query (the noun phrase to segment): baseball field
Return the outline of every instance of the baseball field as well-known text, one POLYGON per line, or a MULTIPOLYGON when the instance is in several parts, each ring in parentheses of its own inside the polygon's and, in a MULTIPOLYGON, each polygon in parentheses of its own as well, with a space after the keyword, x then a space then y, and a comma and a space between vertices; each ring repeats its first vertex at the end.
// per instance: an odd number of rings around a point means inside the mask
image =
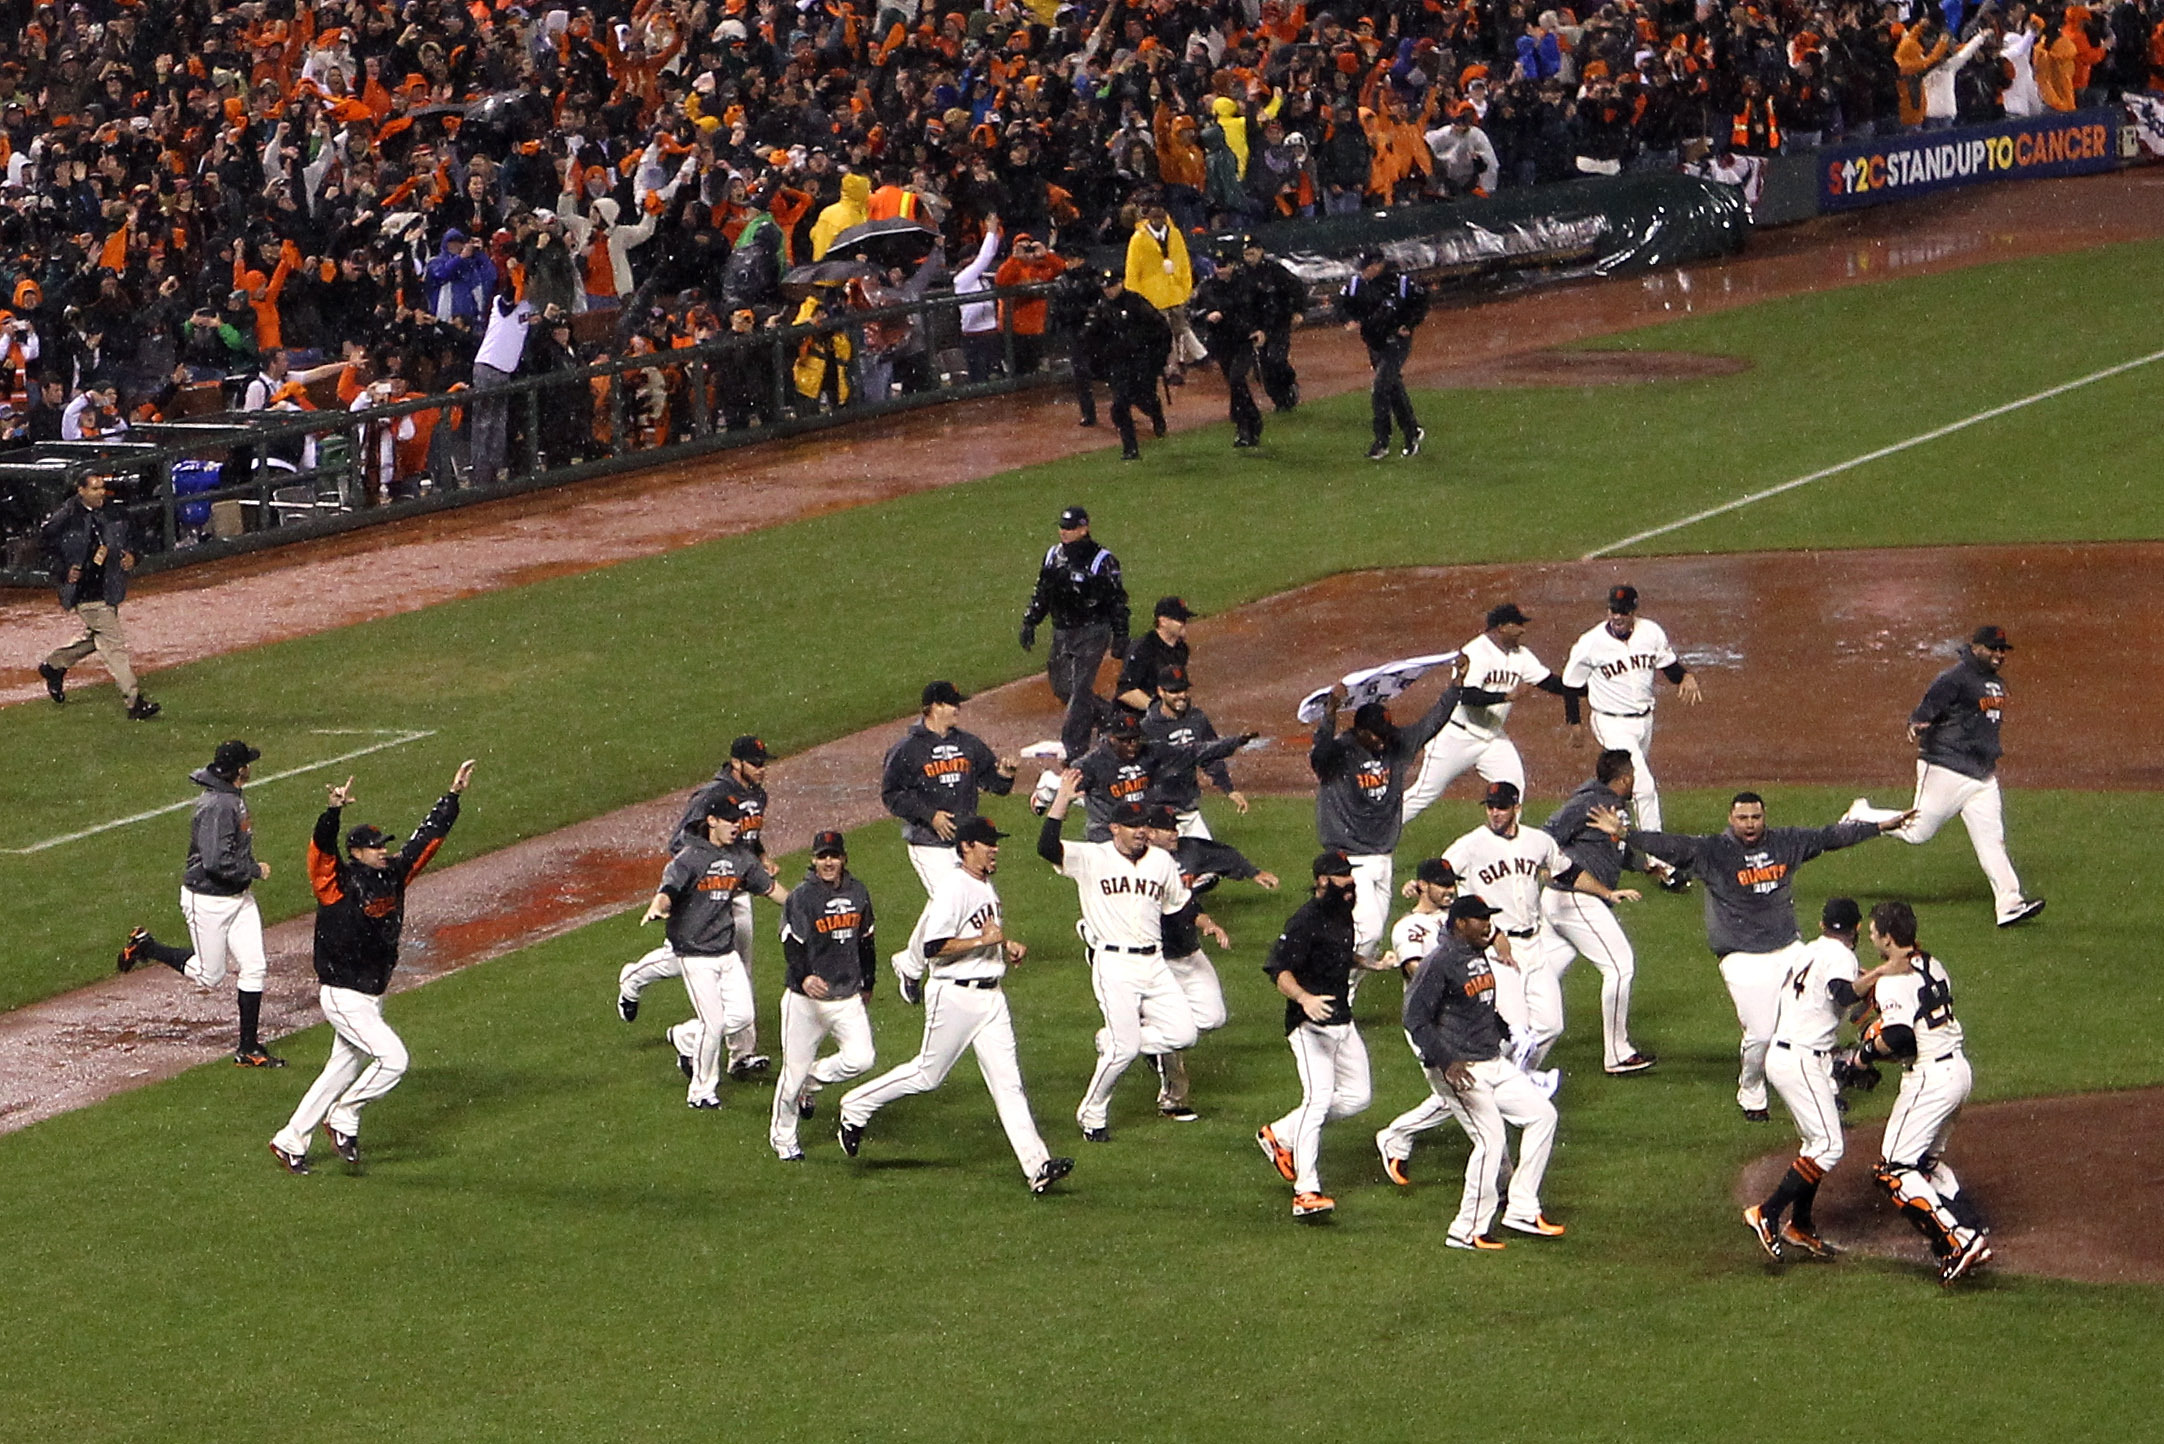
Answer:
MULTIPOLYGON (((628 1028, 612 1012, 613 970, 652 942, 623 915, 458 972, 389 1005, 415 1068, 368 1116, 366 1170, 285 1177, 262 1148, 327 1052, 325 1028, 288 1038, 283 1074, 204 1067, 0 1138, 0 1216, 17 1254, 1 1291, 0 1434, 8 1438, 667 1439, 713 1430, 788 1438, 1271 1438, 1782 1439, 1909 1425, 2005 1438, 2142 1436, 2150 1430, 2164 1293, 1999 1269, 1951 1293, 1903 1260, 1859 1257, 1767 1275, 1729 1200, 1737 1172, 1787 1134, 1736 1120, 1733 1017, 1703 948, 1698 898, 1653 897, 1629 916, 1641 963, 1633 1029, 1663 1062, 1639 1079, 1600 1076, 1590 968, 1572 973, 1561 1136, 1547 1201, 1570 1235, 1476 1257, 1442 1250, 1465 1145, 1431 1134, 1403 1194, 1381 1179, 1372 1132, 1423 1093, 1385 980, 1361 998, 1377 1101, 1325 1133, 1324 1177, 1340 1208, 1327 1227, 1298 1227, 1250 1135, 1298 1092, 1260 959, 1292 899, 1229 886, 1212 909, 1236 939, 1221 961, 1234 1021, 1194 1053, 1199 1124, 1160 1122, 1139 1078, 1115 1102, 1113 1143, 1084 1146, 1071 1125, 1097 1015, 1072 929, 1073 890, 1036 860, 1021 799, 998 802, 1009 929, 1033 946, 1010 991, 1038 1122, 1078 1171, 1050 1198, 1027 1195, 973 1072, 881 1115, 859 1161, 841 1158, 824 1111, 798 1169, 773 1162, 759 1087, 728 1084, 719 1114, 689 1112, 662 1028, 681 1004, 668 984, 628 1028)), ((2156 295, 2164 245, 2148 242, 1776 301, 1607 339, 1603 348, 1741 358, 1731 374, 1600 388, 1458 390, 1421 396, 1429 455, 1367 466, 1364 395, 1316 401, 1237 454, 1223 425, 1174 436, 1129 469, 1090 454, 203 661, 156 675, 171 725, 129 729, 113 707, 8 708, 0 833, 11 942, 0 962, 0 1005, 14 1007, 98 979, 129 922, 180 932, 171 885, 185 826, 183 775, 232 734, 264 749, 263 773, 383 749, 251 790, 267 919, 305 912, 300 850, 325 782, 354 771, 366 816, 409 827, 463 756, 482 764, 445 862, 470 858, 693 785, 743 730, 785 755, 904 715, 927 676, 977 689, 1027 675, 1012 627, 1059 504, 1086 503, 1142 600, 1172 590, 1213 614, 1355 569, 1831 548, 2130 542, 2164 537, 2156 295)), ((2083 721, 2142 646, 2112 622, 2156 597, 2104 592, 2066 635, 1995 614, 2015 635, 2008 833, 2025 877, 2052 905, 2038 925, 2002 934, 1959 830, 1920 850, 1877 842, 1809 865, 1798 899, 1908 897, 1953 973, 1983 1101, 2164 1083, 2164 993, 2150 956, 2163 919, 2143 841, 2164 823, 2160 795, 2061 767, 2054 789, 2022 785, 2022 762, 2083 721), (2051 658, 2072 684, 2024 689, 2024 669, 2051 658)), ((1934 664, 1893 649, 1883 695, 1821 695, 1678 762, 1670 825, 1714 829, 1735 786, 1760 785, 1778 822, 1830 821, 1857 792, 1901 796, 1898 730, 1844 776, 1726 775, 1718 759, 1811 740, 1857 707, 1904 712, 1934 664)), ((1308 804, 1274 795, 1218 832, 1289 878, 1314 850, 1308 804)), ((853 862, 897 935, 920 899, 888 824, 853 830, 853 862)), ((1768 682, 1712 618, 1680 640, 1718 707, 1768 682)), ((1311 644, 1288 631, 1274 713, 1217 720, 1287 735, 1311 644)), ((1409 835, 1400 865, 1474 824, 1469 794, 1454 792, 1409 835)), ((912 1050, 919 1018, 887 993, 872 1008, 882 1067, 912 1050)), ((1359 623, 1375 660, 1464 640, 1405 631, 1380 610, 1359 623)), ((2067 1206, 2155 1228, 2158 1199, 2095 1197, 2070 1173, 2067 1206)), ((1853 641, 1848 594, 1798 604, 1793 630, 1853 641)), ((1531 637, 1551 665, 1597 609, 1531 637)), ((1533 817, 1577 778, 1535 761, 1533 817)), ((772 946, 761 969, 762 1031, 773 1033, 772 946)), ((2156 1128, 2095 1146, 2157 1153, 2156 1128)))

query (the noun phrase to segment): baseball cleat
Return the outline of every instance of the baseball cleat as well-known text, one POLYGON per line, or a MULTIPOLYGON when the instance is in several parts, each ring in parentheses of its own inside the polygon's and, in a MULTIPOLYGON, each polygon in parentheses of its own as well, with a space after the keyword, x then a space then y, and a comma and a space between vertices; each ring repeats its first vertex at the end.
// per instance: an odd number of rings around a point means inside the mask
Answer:
POLYGON ((1948 1258, 1941 1270, 1941 1283, 1950 1285, 1993 1256, 1984 1231, 1975 1230, 1963 1245, 1948 1258))
POLYGON ((330 1126, 326 1120, 322 1128, 337 1154, 345 1163, 357 1166, 361 1162, 358 1135, 342 1133, 330 1126))
POLYGON ((679 1069, 687 1080, 693 1078, 695 1070, 693 1057, 680 1051, 676 1055, 679 1069))
POLYGON ((852 1158, 858 1156, 865 1129, 860 1126, 849 1125, 844 1121, 839 1124, 837 1132, 837 1140, 846 1155, 852 1158))
POLYGON ((1797 1226, 1791 1222, 1783 1225, 1778 1236, 1785 1248, 1795 1248, 1813 1258, 1830 1260, 1839 1256, 1842 1250, 1828 1242, 1818 1235, 1797 1226))
POLYGON ((1376 1141, 1385 1174, 1389 1181, 1400 1187, 1410 1187, 1412 1183, 1405 1166, 1409 1160, 1397 1158, 1388 1153, 1384 1147, 1384 1135, 1378 1133, 1376 1141))
POLYGON ((1111 1141, 1111 1135, 1107 1127, 1089 1127, 1085 1126, 1082 1130, 1082 1137, 1086 1142, 1095 1143, 1104 1143, 1111 1141))
POLYGON ((796 1103, 796 1110, 799 1120, 808 1120, 813 1118, 816 1112, 815 1097, 808 1089, 800 1094, 796 1103))
POLYGON ((1335 1209, 1334 1199, 1316 1192, 1304 1192, 1295 1194, 1291 1206, 1292 1217, 1307 1218, 1329 1213, 1335 1209))
POLYGON ((1742 1110, 1744 1120, 1752 1122, 1770 1122, 1770 1113, 1767 1108, 1761 1107, 1759 1108, 1746 1108, 1742 1110))
POLYGON ((1271 1126, 1265 1125, 1257 1131, 1255 1136, 1257 1144, 1265 1156, 1287 1182, 1295 1181, 1297 1174, 1294 1157, 1291 1151, 1280 1144, 1271 1126))
POLYGON ((628 1023, 635 1021, 639 1010, 639 999, 629 996, 619 995, 617 1002, 617 1012, 623 1022, 628 1023))
POLYGON ((687 1106, 695 1110, 716 1110, 722 1107, 721 1099, 715 1098, 688 1099, 687 1106))
POLYGON ((1406 458, 1411 458, 1419 455, 1426 435, 1425 428, 1416 426, 1413 436, 1403 447, 1402 456, 1406 458))
POLYGON ((287 1062, 282 1058, 269 1054, 260 1044, 250 1048, 237 1050, 233 1057, 235 1066, 251 1068, 283 1068, 287 1062))
POLYGON ((1507 1246, 1504 1242, 1489 1235, 1484 1234, 1463 1238, 1453 1235, 1446 1236, 1445 1243, 1447 1247, 1471 1251, 1503 1251, 1507 1246))
POLYGON ((1043 770, 1029 797, 1029 808, 1034 815, 1043 816, 1056 798, 1060 781, 1060 773, 1050 770, 1043 770))
POLYGON ((766 1055, 752 1054, 730 1063, 727 1071, 731 1078, 742 1080, 761 1072, 765 1071, 771 1067, 771 1059, 766 1055))
POLYGON ((1502 1226, 1525 1234, 1543 1237, 1562 1237, 1568 1232, 1565 1227, 1546 1219, 1544 1215, 1537 1215, 1529 1220, 1515 1219, 1507 1216, 1501 1220, 1502 1226))
POLYGON ((779 1161, 786 1163, 800 1163, 806 1161, 806 1156, 801 1149, 777 1155, 779 1161))
POLYGON ((2037 916, 2045 909, 2046 903, 2042 898, 2022 900, 2011 914, 1997 920, 1997 926, 2002 928, 2014 926, 2037 916))
POLYGON ((146 961, 148 947, 152 941, 152 936, 143 927, 135 927, 130 932, 117 958, 117 972, 127 973, 146 961))
POLYGON ((1672 872, 1662 878, 1659 885, 1664 891, 1677 894, 1687 893, 1692 885, 1690 877, 1680 872, 1672 872))
POLYGON ((269 1149, 282 1167, 290 1174, 304 1175, 310 1172, 304 1153, 288 1153, 273 1140, 269 1145, 269 1149))
POLYGON ((1066 1157, 1051 1157, 1042 1165, 1029 1182, 1029 1190, 1036 1195, 1042 1195, 1048 1192, 1053 1184, 1070 1175, 1074 1167, 1074 1160, 1066 1157))
POLYGON ((1773 1227, 1765 1218, 1761 1207, 1754 1205, 1744 1210, 1741 1216, 1744 1223, 1752 1231, 1760 1246, 1769 1258, 1777 1262, 1783 1258, 1782 1244, 1773 1227))
POLYGON ((1644 1072, 1654 1067, 1657 1061, 1657 1056, 1635 1051, 1631 1056, 1616 1065, 1605 1070, 1610 1076, 1624 1076, 1644 1072))
POLYGON ((1388 457, 1390 450, 1387 440, 1373 444, 1366 454, 1368 461, 1379 461, 1388 457))
POLYGON ((64 704, 66 700, 64 686, 65 670, 54 668, 45 663, 40 663, 37 668, 38 674, 44 683, 50 699, 56 704, 64 704))
POLYGON ((1199 1121, 1199 1114, 1190 1106, 1184 1103, 1169 1103, 1160 1105, 1159 1109, 1161 1116, 1179 1122, 1192 1122, 1199 1121))

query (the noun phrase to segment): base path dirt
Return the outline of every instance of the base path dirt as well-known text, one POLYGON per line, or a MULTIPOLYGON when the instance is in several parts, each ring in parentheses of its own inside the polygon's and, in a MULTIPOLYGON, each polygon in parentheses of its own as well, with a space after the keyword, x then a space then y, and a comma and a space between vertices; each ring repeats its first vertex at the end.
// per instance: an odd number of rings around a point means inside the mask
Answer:
MULTIPOLYGON (((1999 1271, 2066 1278, 2088 1283, 2164 1283, 2164 1089, 2026 1099, 1965 1108, 1952 1136, 1947 1161, 1990 1225, 1993 1259, 1977 1278, 1999 1271)), ((1823 1237, 1846 1249, 1932 1267, 1928 1247, 1870 1180, 1884 1130, 1874 1123, 1848 1131, 1843 1161, 1826 1179, 1816 1200, 1815 1221, 1823 1237)), ((1733 1196, 1738 1210, 1769 1195, 1794 1154, 1786 1150, 1757 1160, 1740 1176, 1733 1196)), ((1739 1217, 1735 1237, 1739 1255, 1757 1252, 1739 1217)), ((1788 1267, 1823 1267, 1805 1259, 1788 1267)))
MULTIPOLYGON (((2076 635, 2092 616, 2095 595, 2114 596, 2126 636, 2164 634, 2164 595, 2148 582, 2164 564, 2164 543, 1756 555, 1359 572, 1337 577, 1192 624, 1197 698, 1224 732, 1259 731, 1264 744, 1235 760, 1235 779, 1250 790, 1302 794, 1312 789, 1295 704, 1310 689, 1359 666, 1463 643, 1495 599, 1515 596, 1534 616, 1527 644, 1558 666, 1575 634, 1598 620, 1607 586, 1629 579, 1702 677, 1708 701, 1692 710, 1667 699, 1652 756, 1667 785, 1857 783, 1887 802, 1905 799, 1913 774, 1902 722, 1962 635, 1988 616, 2014 633, 2076 635)), ((682 797, 671 795, 424 875, 412 893, 400 989, 614 915, 649 897, 682 797)), ((230 994, 201 994, 156 966, 0 1016, 0 1132, 9 1130, 208 1061, 231 1044, 230 994)), ((2164 769, 2138 730, 2164 685, 2164 652, 2036 648, 2015 651, 2005 777, 2011 787, 2158 788, 2164 769)), ((878 823, 880 758, 907 724, 899 720, 777 762, 770 773, 770 845, 784 854, 806 848, 813 830, 878 823)), ((1033 677, 972 699, 964 723, 1003 751, 1057 735, 1059 711, 1043 678, 1033 677)), ((306 916, 272 927, 265 1027, 272 1038, 318 1022, 308 958, 311 924, 306 916)), ((1557 796, 1589 772, 1591 753, 1568 750, 1556 700, 1537 693, 1512 718, 1535 796, 1557 796)), ((1468 778, 1440 805, 1461 807, 1474 795, 1468 778)), ((1431 683, 1403 699, 1401 716, 1433 695, 1431 683)))
MULTIPOLYGON (((622 476, 557 488, 145 578, 127 603, 133 659, 146 672, 301 635, 947 485, 1113 444, 1108 428, 1081 430, 1064 389, 949 406, 622 476)), ((1816 221, 1754 237, 1745 256, 1622 279, 1545 288, 1444 311, 1424 329, 1409 379, 1428 387, 1563 384, 1655 379, 1643 357, 1621 372, 1612 363, 1538 354, 1575 341, 1800 293, 2164 235, 2164 172, 2150 170, 1955 192, 1939 198, 1816 221)), ((72 633, 49 595, 13 593, 0 603, 0 705, 42 697, 34 663, 72 633)), ((1365 388, 1369 373, 1357 342, 1332 328, 1304 332, 1296 347, 1305 395, 1318 398, 1365 388)), ((1222 388, 1199 368, 1170 413, 1180 430, 1224 421, 1222 388)), ((1670 358, 1669 374, 1700 375, 1733 361, 1670 358)))

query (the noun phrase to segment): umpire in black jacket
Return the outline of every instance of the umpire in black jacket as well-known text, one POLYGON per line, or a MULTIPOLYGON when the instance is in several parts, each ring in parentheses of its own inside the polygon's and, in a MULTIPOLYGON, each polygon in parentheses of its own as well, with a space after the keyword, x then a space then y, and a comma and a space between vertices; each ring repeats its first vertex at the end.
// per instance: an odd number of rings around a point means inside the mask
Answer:
POLYGON ((114 678, 131 719, 144 721, 159 714, 160 705, 141 692, 130 662, 117 609, 125 598, 128 574, 136 563, 128 520, 118 507, 109 506, 106 478, 93 475, 78 480, 75 495, 43 522, 39 539, 54 563, 53 576, 61 605, 80 623, 81 635, 50 654, 37 668, 54 703, 65 702, 64 677, 68 669, 96 651, 114 678))
POLYGON ((1080 342, 1093 375, 1106 379, 1111 389, 1111 416, 1122 442, 1122 460, 1139 460, 1140 454, 1131 410, 1138 406, 1151 421, 1154 436, 1163 437, 1166 426, 1156 387, 1172 352, 1173 338, 1169 322, 1144 298, 1127 291, 1122 273, 1106 270, 1101 279, 1101 298, 1085 322, 1080 342))
POLYGON ((1405 457, 1417 456, 1424 437, 1402 379, 1402 368, 1410 352, 1414 330, 1426 317, 1430 299, 1422 284, 1397 272, 1380 250, 1369 249, 1358 256, 1355 274, 1340 294, 1340 306, 1347 330, 1357 330, 1366 346, 1373 371, 1372 410, 1374 442, 1367 454, 1371 462, 1388 456, 1393 417, 1403 434, 1405 457))

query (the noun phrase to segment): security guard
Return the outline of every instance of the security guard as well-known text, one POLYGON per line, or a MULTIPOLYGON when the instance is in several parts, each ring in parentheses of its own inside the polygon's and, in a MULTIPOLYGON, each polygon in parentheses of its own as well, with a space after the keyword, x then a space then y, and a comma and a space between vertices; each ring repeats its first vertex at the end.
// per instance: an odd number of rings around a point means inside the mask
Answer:
POLYGON ((1174 341, 1171 326, 1148 300, 1127 290, 1122 274, 1108 271, 1101 277, 1100 298, 1084 325, 1080 342, 1093 375, 1106 379, 1111 389, 1111 416, 1121 438, 1123 461, 1141 459, 1131 411, 1138 406, 1152 423, 1154 437, 1165 435, 1165 418, 1157 394, 1157 379, 1164 374, 1174 341))
POLYGON ((1280 262, 1268 256, 1264 248, 1251 236, 1242 236, 1242 280, 1249 294, 1251 311, 1263 336, 1258 357, 1260 382, 1277 412, 1293 411, 1299 400, 1298 379, 1289 357, 1293 331, 1303 321, 1308 299, 1307 288, 1280 262))
POLYGON ((1234 447, 1243 449, 1258 446, 1263 420, 1249 385, 1265 336, 1253 307, 1251 291, 1243 272, 1244 237, 1220 244, 1215 253, 1215 273, 1197 287, 1191 307, 1211 359, 1218 364, 1227 384, 1230 415, 1235 431, 1234 447))

